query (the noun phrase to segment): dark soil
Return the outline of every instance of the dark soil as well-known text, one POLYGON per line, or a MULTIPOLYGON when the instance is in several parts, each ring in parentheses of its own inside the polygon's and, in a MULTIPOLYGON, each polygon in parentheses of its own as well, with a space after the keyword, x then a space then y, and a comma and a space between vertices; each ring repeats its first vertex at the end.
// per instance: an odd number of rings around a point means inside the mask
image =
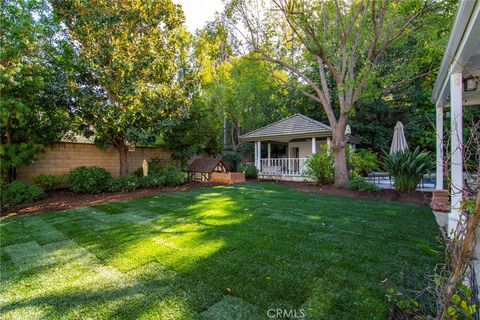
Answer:
MULTIPOLYGON (((105 193, 97 194, 81 194, 75 193, 67 189, 57 190, 48 192, 46 197, 33 203, 23 204, 10 208, 1 211, 0 216, 2 218, 16 215, 37 213, 55 211, 78 207, 91 206, 114 200, 123 200, 169 192, 186 191, 194 188, 209 187, 219 184, 209 183, 197 183, 193 182, 177 187, 164 187, 152 189, 141 189, 131 192, 105 193)), ((430 205, 431 193, 425 192, 419 192, 403 193, 392 190, 381 190, 378 192, 361 192, 345 189, 337 188, 332 185, 320 186, 305 182, 295 182, 279 181, 279 183, 300 191, 311 193, 369 199, 388 200, 413 203, 423 205, 430 205)), ((258 180, 247 180, 251 182, 258 180)))
POLYGON ((364 192, 355 191, 341 188, 337 188, 332 185, 318 186, 312 183, 302 182, 279 181, 278 183, 283 184, 291 188, 301 191, 311 193, 339 196, 379 200, 386 200, 403 202, 412 203, 429 206, 431 201, 431 192, 422 192, 418 191, 410 192, 400 192, 390 189, 383 189, 377 192, 368 191, 364 192))
POLYGON ((207 187, 218 185, 211 183, 197 183, 193 182, 176 187, 166 187, 143 189, 138 189, 132 192, 103 193, 97 194, 81 194, 75 193, 67 189, 56 190, 47 192, 47 196, 39 201, 19 205, 1 211, 0 218, 23 214, 29 214, 62 210, 72 208, 96 205, 109 201, 116 200, 123 200, 152 195, 160 193, 169 192, 186 191, 194 188, 207 187))

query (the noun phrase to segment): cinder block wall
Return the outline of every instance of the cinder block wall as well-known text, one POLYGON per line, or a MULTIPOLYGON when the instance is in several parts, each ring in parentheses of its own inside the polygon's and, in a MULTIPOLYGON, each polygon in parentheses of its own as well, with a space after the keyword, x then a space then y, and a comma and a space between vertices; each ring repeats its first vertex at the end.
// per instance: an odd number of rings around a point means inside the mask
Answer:
MULTIPOLYGON (((17 179, 26 182, 31 182, 31 177, 37 175, 42 174, 61 175, 69 172, 73 169, 79 166, 98 166, 108 170, 114 178, 119 176, 119 157, 118 152, 115 148, 101 149, 92 144, 64 142, 60 142, 49 145, 45 148, 45 152, 40 154, 35 162, 32 166, 21 166, 17 171, 17 179)), ((136 147, 134 151, 128 151, 129 172, 132 173, 142 165, 144 159, 148 160, 152 158, 160 158, 164 165, 177 164, 171 158, 171 153, 162 149, 156 148, 136 147)))

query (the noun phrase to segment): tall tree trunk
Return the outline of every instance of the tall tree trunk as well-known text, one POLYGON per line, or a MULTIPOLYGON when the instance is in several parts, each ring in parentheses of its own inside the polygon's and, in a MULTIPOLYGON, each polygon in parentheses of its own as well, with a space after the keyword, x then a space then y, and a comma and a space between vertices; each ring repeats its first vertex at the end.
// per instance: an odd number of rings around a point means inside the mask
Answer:
MULTIPOLYGON (((7 169, 7 174, 6 179, 7 177, 7 182, 11 182, 16 179, 16 167, 12 166, 9 166, 7 169)), ((6 145, 10 145, 12 143, 11 124, 8 120, 5 131, 5 136, 6 140, 5 143, 6 145)), ((12 163, 11 160, 10 163, 12 163)))
POLYGON ((117 145, 117 149, 119 154, 120 167, 119 174, 120 176, 124 176, 128 175, 128 147, 125 142, 125 140, 121 140, 117 145))
POLYGON ((347 187, 348 181, 348 175, 345 146, 345 130, 347 119, 347 115, 342 113, 336 126, 334 130, 332 130, 332 145, 334 160, 334 169, 335 175, 334 186, 343 188, 347 187))

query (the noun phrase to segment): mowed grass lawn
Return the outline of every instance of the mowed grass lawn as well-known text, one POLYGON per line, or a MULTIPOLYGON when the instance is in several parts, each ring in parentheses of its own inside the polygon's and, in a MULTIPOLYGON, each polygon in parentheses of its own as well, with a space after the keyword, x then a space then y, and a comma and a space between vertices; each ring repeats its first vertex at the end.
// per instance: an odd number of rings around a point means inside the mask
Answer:
POLYGON ((291 190, 284 186, 266 183, 248 183, 232 186, 222 186, 172 193, 38 215, 13 217, 1 220, 1 270, 0 319, 100 319, 104 318, 145 319, 266 319, 268 309, 295 309, 298 316, 303 309, 307 319, 385 319, 388 315, 382 280, 387 279, 391 285, 412 290, 420 288, 437 263, 442 261, 442 247, 437 240, 439 233, 432 214, 428 208, 410 204, 314 195, 291 190))

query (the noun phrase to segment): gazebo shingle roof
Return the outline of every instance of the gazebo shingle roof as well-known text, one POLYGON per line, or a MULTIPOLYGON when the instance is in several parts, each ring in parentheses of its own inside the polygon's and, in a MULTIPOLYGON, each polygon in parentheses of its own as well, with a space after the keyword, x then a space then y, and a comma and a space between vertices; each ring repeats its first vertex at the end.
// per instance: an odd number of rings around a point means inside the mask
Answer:
POLYGON ((239 137, 241 139, 258 138, 262 137, 279 136, 291 135, 323 133, 327 133, 331 132, 331 128, 327 125, 303 115, 299 114, 295 114, 291 116, 273 123, 261 128, 257 129, 239 137))

